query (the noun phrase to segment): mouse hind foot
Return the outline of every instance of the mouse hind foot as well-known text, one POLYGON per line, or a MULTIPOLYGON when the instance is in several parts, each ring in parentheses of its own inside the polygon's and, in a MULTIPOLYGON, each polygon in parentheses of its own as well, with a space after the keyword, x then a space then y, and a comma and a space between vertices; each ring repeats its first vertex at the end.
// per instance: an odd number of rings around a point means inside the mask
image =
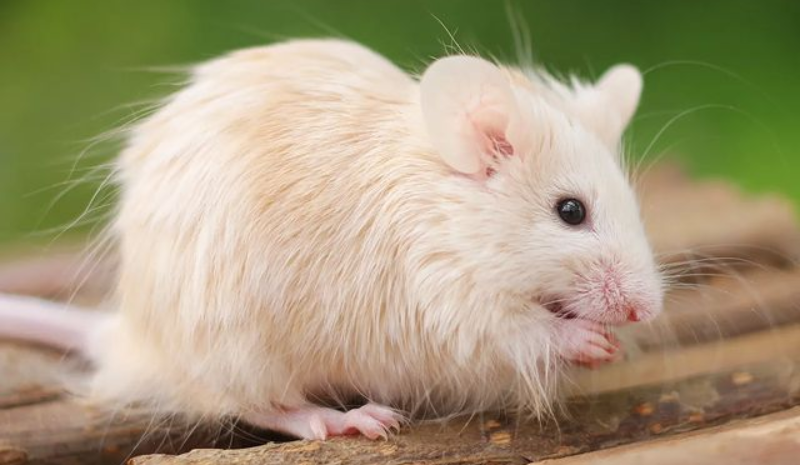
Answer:
POLYGON ((403 416, 394 410, 377 404, 367 404, 361 407, 344 412, 329 408, 316 406, 310 406, 290 409, 280 412, 246 414, 242 419, 251 425, 310 440, 324 440, 330 437, 339 436, 361 434, 370 439, 386 438, 392 430, 399 430, 401 423, 405 420, 403 416))

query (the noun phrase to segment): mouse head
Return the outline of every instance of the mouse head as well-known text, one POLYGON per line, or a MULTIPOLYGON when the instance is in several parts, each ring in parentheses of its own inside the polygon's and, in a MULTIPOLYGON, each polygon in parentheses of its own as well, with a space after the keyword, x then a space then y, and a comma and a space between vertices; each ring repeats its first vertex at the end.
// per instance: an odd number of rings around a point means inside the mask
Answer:
POLYGON ((609 69, 594 86, 577 83, 567 86, 543 74, 502 68, 474 56, 452 56, 435 61, 421 77, 421 103, 424 122, 433 148, 479 201, 469 207, 477 220, 472 226, 485 232, 464 246, 482 253, 481 265, 488 285, 496 282, 496 289, 524 302, 535 301, 534 308, 571 318, 582 318, 610 324, 652 319, 662 308, 662 284, 641 220, 636 199, 621 166, 619 141, 637 106, 642 85, 641 73, 626 64, 609 69))

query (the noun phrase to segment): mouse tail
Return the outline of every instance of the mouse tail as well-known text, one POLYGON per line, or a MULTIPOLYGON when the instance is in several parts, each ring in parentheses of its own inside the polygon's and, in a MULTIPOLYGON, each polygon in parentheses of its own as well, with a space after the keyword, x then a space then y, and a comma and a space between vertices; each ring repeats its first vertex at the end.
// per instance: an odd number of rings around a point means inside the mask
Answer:
POLYGON ((0 339, 12 339, 45 345, 68 352, 75 352, 87 358, 92 358, 92 343, 96 334, 111 320, 112 315, 104 312, 88 310, 73 306, 37 298, 4 294, 0 294, 0 339))

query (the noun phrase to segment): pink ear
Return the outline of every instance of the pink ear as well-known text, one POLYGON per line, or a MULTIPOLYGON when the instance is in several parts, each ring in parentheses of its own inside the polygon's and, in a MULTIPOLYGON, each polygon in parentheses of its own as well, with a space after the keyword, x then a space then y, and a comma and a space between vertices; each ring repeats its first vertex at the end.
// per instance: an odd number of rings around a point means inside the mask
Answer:
POLYGON ((596 85, 585 89, 578 93, 575 107, 581 120, 608 146, 614 148, 618 145, 624 131, 636 111, 642 88, 642 77, 639 71, 633 66, 624 64, 612 67, 600 78, 596 85))
POLYGON ((493 172, 492 163, 499 157, 507 157, 519 152, 512 134, 521 132, 522 127, 513 89, 499 68, 483 59, 467 56, 453 56, 441 59, 433 63, 422 76, 420 84, 422 113, 428 134, 433 145, 444 161, 456 171, 479 178, 485 178, 493 172))

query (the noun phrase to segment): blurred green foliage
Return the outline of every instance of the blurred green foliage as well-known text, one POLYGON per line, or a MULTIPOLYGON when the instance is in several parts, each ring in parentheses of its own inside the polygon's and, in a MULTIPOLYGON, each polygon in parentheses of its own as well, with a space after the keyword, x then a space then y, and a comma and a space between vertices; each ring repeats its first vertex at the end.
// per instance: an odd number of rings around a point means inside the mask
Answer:
MULTIPOLYGON (((706 1, 672 0, 668 2, 620 0, 482 1, 456 0, 316 0, 288 1, 148 0, 128 1, 0 0, 0 243, 46 241, 81 215, 100 180, 87 169, 112 159, 114 147, 100 145, 76 163, 79 154, 90 145, 90 139, 135 116, 137 102, 150 101, 171 91, 175 78, 152 69, 199 62, 229 50, 294 37, 340 35, 365 43, 407 68, 417 71, 432 56, 441 55, 450 42, 444 24, 462 45, 514 62, 516 51, 507 13, 508 6, 529 27, 535 59, 560 73, 573 72, 592 78, 616 62, 632 62, 646 72, 645 92, 639 115, 630 131, 630 149, 650 162, 662 153, 677 154, 698 174, 733 178, 748 189, 783 192, 799 202, 800 130, 795 110, 800 107, 800 1, 706 1), (88 178, 64 195, 68 179, 88 178)), ((102 197, 87 218, 98 217, 106 201, 102 197)), ((66 234, 85 234, 91 225, 81 223, 66 234)))

